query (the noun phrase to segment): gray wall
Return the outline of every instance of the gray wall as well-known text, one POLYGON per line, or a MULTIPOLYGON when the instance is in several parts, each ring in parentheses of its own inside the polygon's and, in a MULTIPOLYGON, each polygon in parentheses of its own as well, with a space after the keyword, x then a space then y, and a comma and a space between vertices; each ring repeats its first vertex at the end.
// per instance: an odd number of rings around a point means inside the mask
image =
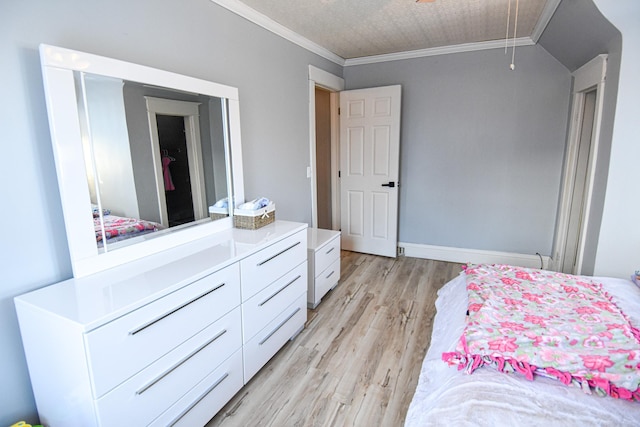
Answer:
POLYGON ((0 105, 3 134, 2 145, 5 162, 0 171, 0 190, 2 231, 0 265, 0 376, 2 383, 0 394, 0 425, 9 425, 23 418, 35 423, 37 418, 13 304, 15 296, 72 276, 49 133, 38 52, 38 43, 46 43, 116 58, 239 87, 247 198, 263 194, 277 201, 279 218, 310 222, 310 182, 306 178, 306 167, 309 163, 308 122, 308 65, 312 64, 340 76, 341 68, 234 15, 208 0, 181 2, 162 0, 91 2, 79 0, 3 0, 0 6, 0 79, 3 83, 0 105))
POLYGON ((510 59, 499 49, 439 56, 377 64, 346 67, 344 75, 348 89, 395 84, 402 84, 402 117, 399 240, 408 243, 533 254, 551 254, 565 143, 571 80, 568 70, 538 45, 516 49, 516 71, 508 70, 510 59))
POLYGON ((540 45, 572 72, 576 70, 599 54, 608 52, 610 48, 610 41, 620 35, 619 31, 603 16, 591 0, 562 0, 539 40, 540 45))
POLYGON ((638 100, 640 96, 640 84, 637 77, 640 66, 640 3, 636 0, 618 0, 614 2, 603 0, 596 0, 595 3, 603 14, 621 33, 622 42, 617 95, 615 102, 615 117, 611 140, 611 148, 604 205, 593 272, 597 275, 611 275, 626 278, 639 268, 640 238, 640 228, 638 224, 638 214, 640 206, 637 166, 640 155, 638 111, 638 100))

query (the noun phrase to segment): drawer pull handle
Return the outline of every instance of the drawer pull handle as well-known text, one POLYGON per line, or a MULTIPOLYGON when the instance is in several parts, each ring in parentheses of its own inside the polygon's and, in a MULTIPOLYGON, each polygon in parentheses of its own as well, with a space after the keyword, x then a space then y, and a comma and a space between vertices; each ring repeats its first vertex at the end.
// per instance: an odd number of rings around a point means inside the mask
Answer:
POLYGON ((272 260, 286 252, 291 249, 300 244, 302 242, 298 242, 283 250, 267 259, 257 264, 257 266, 261 266, 272 260))
POLYGON ((335 249, 335 247, 331 247, 325 254, 329 254, 331 252, 335 249))
POLYGON ((129 335, 134 335, 149 327, 163 319, 171 315, 202 298, 223 287, 226 283, 223 283, 195 298, 168 312, 140 326, 128 332, 129 335))
POLYGON ((298 276, 286 284, 266 299, 262 302, 259 305, 260 308, 262 306, 277 295, 296 281, 300 278, 301 278, 301 275, 298 275, 298 276))
POLYGON ((187 361, 196 354, 215 341, 227 332, 225 328, 213 337, 183 358, 176 363, 171 367, 135 392, 136 395, 140 395, 153 386, 176 369, 187 361))
POLYGON ((175 418, 167 425, 171 426, 175 425, 181 418, 182 418, 205 397, 226 379, 229 375, 229 373, 226 373, 218 379, 215 383, 208 388, 193 402, 175 418))
POLYGON ((259 343, 259 345, 262 345, 272 336, 283 326, 293 317, 300 311, 300 307, 298 307, 272 331, 262 340, 259 343))
POLYGON ((335 271, 334 269, 333 271, 330 272, 332 273, 328 273, 330 274, 326 276, 326 280, 327 279, 333 275, 335 271))

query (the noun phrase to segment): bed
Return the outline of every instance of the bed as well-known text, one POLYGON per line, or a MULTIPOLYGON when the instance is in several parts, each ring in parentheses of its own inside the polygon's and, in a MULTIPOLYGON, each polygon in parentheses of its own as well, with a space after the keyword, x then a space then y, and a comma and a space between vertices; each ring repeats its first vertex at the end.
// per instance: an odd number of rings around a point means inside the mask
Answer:
MULTIPOLYGON (((573 384, 567 385, 552 375, 545 377, 535 374, 533 380, 526 380, 526 373, 504 373, 490 366, 477 366, 471 374, 466 373, 466 369, 458 370, 455 364, 446 363, 443 359, 451 359, 460 347, 460 340, 467 323, 467 310, 471 309, 467 287, 466 273, 464 272, 440 289, 436 303, 437 312, 434 321, 430 347, 423 362, 417 387, 405 420, 405 427, 450 425, 531 426, 601 426, 605 425, 630 426, 640 426, 640 402, 607 396, 602 397, 595 395, 599 389, 585 391, 573 384)), ((640 325, 640 289, 631 281, 612 278, 592 278, 602 285, 602 289, 614 304, 621 310, 632 325, 640 325)))
POLYGON ((96 240, 98 247, 102 247, 105 241, 111 243, 154 232, 164 228, 161 224, 141 219, 124 217, 112 215, 110 209, 104 209, 101 216, 97 206, 93 205, 93 217, 96 240), (103 231, 103 223, 104 225, 104 234, 103 231))

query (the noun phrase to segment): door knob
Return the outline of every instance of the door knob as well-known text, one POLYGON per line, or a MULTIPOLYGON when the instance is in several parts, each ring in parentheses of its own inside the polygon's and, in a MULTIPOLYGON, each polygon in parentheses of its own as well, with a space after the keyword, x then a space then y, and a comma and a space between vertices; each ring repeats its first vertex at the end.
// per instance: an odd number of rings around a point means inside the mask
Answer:
POLYGON ((383 187, 389 187, 394 188, 395 186, 395 182, 390 182, 386 184, 382 184, 383 187))

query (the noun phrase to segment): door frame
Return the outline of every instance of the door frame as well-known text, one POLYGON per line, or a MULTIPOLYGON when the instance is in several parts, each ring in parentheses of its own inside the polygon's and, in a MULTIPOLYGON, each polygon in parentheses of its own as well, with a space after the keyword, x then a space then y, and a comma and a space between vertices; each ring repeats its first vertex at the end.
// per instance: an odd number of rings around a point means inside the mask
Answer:
POLYGON ((562 190, 554 240, 553 270, 561 271, 566 249, 569 219, 575 181, 575 172, 578 156, 585 94, 595 89, 596 97, 590 153, 589 155, 584 193, 584 200, 582 216, 583 220, 578 235, 578 244, 575 267, 571 273, 581 275, 586 241, 585 237, 588 229, 598 153, 603 105, 606 73, 607 55, 603 54, 597 56, 574 72, 573 99, 572 103, 562 182, 562 190))
POLYGON ((208 213, 205 190, 202 184, 204 180, 204 171, 202 157, 199 118, 199 107, 200 103, 174 100, 145 96, 151 137, 153 162, 155 172, 156 188, 159 206, 160 219, 163 226, 169 227, 164 183, 161 152, 160 148, 156 116, 158 114, 165 115, 180 116, 184 117, 185 135, 189 168, 194 215, 196 221, 205 217, 208 213))
POLYGON ((309 82, 309 133, 310 163, 308 177, 311 181, 312 228, 317 228, 318 222, 317 179, 316 152, 316 131, 315 91, 318 87, 330 91, 331 137, 331 170, 332 212, 332 227, 335 231, 340 229, 340 191, 338 175, 339 171, 339 92, 345 89, 344 79, 314 66, 309 64, 308 78, 309 82))

